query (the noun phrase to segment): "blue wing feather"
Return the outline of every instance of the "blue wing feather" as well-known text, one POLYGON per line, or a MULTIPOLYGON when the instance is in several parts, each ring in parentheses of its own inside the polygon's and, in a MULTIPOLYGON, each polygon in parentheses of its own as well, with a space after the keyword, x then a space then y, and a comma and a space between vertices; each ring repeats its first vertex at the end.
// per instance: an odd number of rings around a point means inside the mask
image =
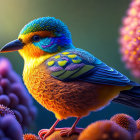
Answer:
MULTIPOLYGON (((77 48, 75 49, 70 49, 58 54, 58 55, 62 56, 58 59, 54 59, 55 55, 53 58, 50 59, 52 60, 56 61, 55 62, 53 66, 59 67, 59 75, 53 71, 51 74, 51 75, 59 80, 65 81, 70 80, 68 81, 76 80, 80 80, 92 83, 104 84, 109 85, 123 86, 130 85, 134 86, 137 85, 136 83, 131 81, 125 76, 116 70, 110 67, 95 57, 89 53, 81 49, 77 49, 77 48), (61 68, 60 70, 60 66, 58 66, 58 61, 63 61, 64 59, 68 61, 66 65, 65 66, 61 66, 61 68), (69 58, 68 55, 70 55, 74 55, 72 54, 76 54, 76 56, 74 59, 69 58), (80 63, 76 64, 75 65, 73 59, 77 60, 77 59, 80 60, 80 63), (63 54, 67 52, 69 54, 63 54), (62 74, 61 72, 62 70, 62 74)), ((50 69, 51 71, 51 66, 50 69)))
MULTIPOLYGON (((103 65, 95 67, 93 71, 88 75, 85 77, 80 77, 80 81, 81 80, 93 83, 105 84, 110 85, 124 86, 128 85, 132 85, 131 81, 125 76, 116 70, 110 67, 105 64, 103 64, 103 65)), ((133 84, 135 85, 134 82, 133 84)))

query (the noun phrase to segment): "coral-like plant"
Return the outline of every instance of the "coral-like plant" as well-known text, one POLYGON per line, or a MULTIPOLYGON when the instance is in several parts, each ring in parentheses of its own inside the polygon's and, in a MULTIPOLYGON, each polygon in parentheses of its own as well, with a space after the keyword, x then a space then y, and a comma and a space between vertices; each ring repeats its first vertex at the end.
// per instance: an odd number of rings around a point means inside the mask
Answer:
POLYGON ((10 63, 7 59, 3 58, 1 58, 0 61, 0 104, 4 104, 3 105, 8 107, 9 108, 13 111, 15 115, 17 120, 18 120, 22 127, 29 126, 31 123, 35 118, 36 114, 36 109, 34 105, 33 107, 32 100, 29 95, 27 91, 23 85, 23 84, 19 76, 14 72, 10 63))
POLYGON ((119 126, 119 125, 112 121, 105 120, 103 121, 98 121, 89 125, 80 135, 78 139, 79 140, 131 140, 129 132, 125 129, 119 126))
POLYGON ((126 63, 126 67, 130 69, 131 69, 132 73, 135 77, 139 77, 140 79, 140 7, 140 0, 132 0, 132 2, 131 2, 128 10, 126 15, 123 19, 123 24, 121 28, 120 29, 120 37, 119 41, 121 46, 122 60, 126 63))
POLYGON ((125 114, 117 114, 115 115, 109 120, 113 121, 119 125, 123 128, 124 128, 129 131, 132 135, 136 133, 137 132, 137 128, 135 120, 130 116, 125 114))
POLYGON ((34 134, 33 134, 29 133, 31 134, 24 134, 23 137, 24 140, 41 140, 39 137, 34 134))
POLYGON ((13 115, 5 115, 4 117, 0 117, 0 140, 23 140, 23 136, 22 136, 23 134, 22 129, 20 125, 13 115))

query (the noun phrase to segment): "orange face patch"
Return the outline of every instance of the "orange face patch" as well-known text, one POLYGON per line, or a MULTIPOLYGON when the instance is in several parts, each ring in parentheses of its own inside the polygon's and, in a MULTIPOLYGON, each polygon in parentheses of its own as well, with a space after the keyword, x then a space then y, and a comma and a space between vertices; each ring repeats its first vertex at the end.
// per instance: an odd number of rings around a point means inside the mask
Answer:
POLYGON ((18 39, 21 40, 23 40, 21 41, 25 44, 32 42, 32 38, 34 35, 38 35, 43 38, 46 37, 55 37, 55 36, 52 31, 39 31, 37 32, 32 32, 28 34, 24 35, 19 35, 18 39))
POLYGON ((19 35, 18 39, 21 40, 23 40, 21 41, 25 44, 23 48, 24 49, 19 50, 19 53, 24 57, 26 54, 26 57, 39 57, 47 53, 45 52, 39 48, 35 46, 34 45, 32 39, 32 38, 34 35, 38 35, 43 38, 44 37, 54 37, 54 36, 53 32, 49 31, 39 31, 37 32, 32 32, 28 34, 24 35, 19 35))
POLYGON ((29 43, 22 48, 24 49, 19 50, 19 51, 22 56, 25 55, 27 56, 25 57, 39 57, 45 54, 47 52, 45 52, 39 48, 35 46, 33 45, 35 44, 29 43))

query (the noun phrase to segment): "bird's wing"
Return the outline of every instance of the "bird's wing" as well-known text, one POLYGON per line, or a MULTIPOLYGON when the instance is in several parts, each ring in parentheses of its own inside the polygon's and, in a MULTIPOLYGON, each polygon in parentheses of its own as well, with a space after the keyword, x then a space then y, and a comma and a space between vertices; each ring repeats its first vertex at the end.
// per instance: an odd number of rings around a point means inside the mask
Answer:
POLYGON ((81 80, 84 81, 92 83, 104 84, 111 85, 125 86, 126 85, 132 85, 131 81, 125 76, 116 70, 108 66, 104 63, 89 53, 81 49, 72 49, 65 51, 54 56, 47 60, 46 63, 47 66, 50 71, 51 75, 52 76, 57 79, 63 81, 81 80))
POLYGON ((101 66, 96 66, 90 74, 84 77, 79 77, 79 79, 87 82, 102 84, 111 85, 122 86, 131 85, 135 85, 135 83, 131 82, 128 78, 116 70, 110 67, 103 63, 104 64, 99 65, 101 66))

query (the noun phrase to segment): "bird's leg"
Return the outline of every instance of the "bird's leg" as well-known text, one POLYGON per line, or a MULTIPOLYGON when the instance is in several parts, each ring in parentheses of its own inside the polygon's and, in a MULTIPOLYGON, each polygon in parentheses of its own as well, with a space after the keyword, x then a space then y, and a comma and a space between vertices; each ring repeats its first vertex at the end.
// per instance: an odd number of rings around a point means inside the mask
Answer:
POLYGON ((65 128, 65 130, 62 130, 60 134, 62 136, 69 136, 73 134, 78 134, 82 132, 80 131, 84 130, 80 128, 76 128, 76 126, 80 119, 80 117, 78 117, 76 121, 74 123, 71 128, 65 128))
POLYGON ((56 120, 56 121, 52 126, 50 129, 43 129, 38 132, 39 137, 43 140, 45 140, 47 136, 51 135, 55 130, 56 125, 58 124, 59 120, 56 120))

